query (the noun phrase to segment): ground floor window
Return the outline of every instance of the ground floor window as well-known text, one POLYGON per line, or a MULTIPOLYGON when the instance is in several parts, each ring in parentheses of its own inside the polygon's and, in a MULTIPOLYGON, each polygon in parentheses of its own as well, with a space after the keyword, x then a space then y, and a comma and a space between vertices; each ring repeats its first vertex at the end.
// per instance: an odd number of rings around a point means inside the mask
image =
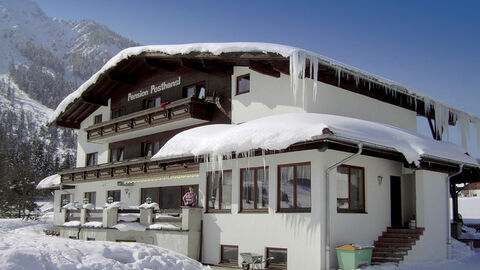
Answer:
POLYGON ((85 192, 84 195, 84 202, 87 202, 91 204, 96 205, 96 192, 85 192))
POLYGON ((241 192, 240 196, 241 200, 241 210, 254 210, 265 211, 268 207, 268 168, 261 167, 257 168, 246 168, 240 170, 240 188, 241 192))
POLYGON ((71 195, 69 194, 61 194, 60 199, 60 207, 62 207, 67 204, 71 202, 71 195))
POLYGON ((270 248, 266 248, 266 258, 270 258, 272 259, 268 260, 267 266, 268 268, 283 269, 287 269, 287 249, 283 248, 274 248, 268 247, 270 248))
POLYGON ((207 212, 230 211, 231 207, 232 199, 232 171, 211 172, 207 174, 207 196, 206 200, 207 208, 207 212))
POLYGON ((346 165, 342 165, 337 168, 337 187, 336 185, 337 193, 337 212, 365 212, 365 199, 364 176, 364 168, 346 165))
MULTIPOLYGON (((160 209, 179 209, 183 204, 182 198, 185 193, 189 191, 189 184, 184 186, 171 186, 165 187, 143 188, 141 190, 141 200, 140 204, 145 203, 147 197, 151 198, 152 202, 158 203, 160 209)), ((193 185, 194 191, 198 197, 198 185, 193 185)))
POLYGON ((238 246, 232 245, 221 245, 221 263, 224 264, 231 264, 236 266, 238 263, 238 246))
POLYGON ((119 190, 111 190, 107 192, 107 201, 109 197, 112 197, 114 202, 121 201, 121 191, 119 190))
POLYGON ((301 163, 297 164, 278 165, 278 209, 281 210, 306 211, 310 211, 311 205, 311 167, 310 163, 301 163))

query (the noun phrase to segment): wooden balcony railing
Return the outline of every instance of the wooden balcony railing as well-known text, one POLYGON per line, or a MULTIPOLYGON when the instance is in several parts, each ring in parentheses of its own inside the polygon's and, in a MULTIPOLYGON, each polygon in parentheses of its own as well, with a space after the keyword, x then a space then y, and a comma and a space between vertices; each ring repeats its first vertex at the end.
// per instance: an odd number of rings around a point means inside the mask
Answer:
POLYGON ((123 134, 129 132, 156 126, 186 119, 196 119, 210 121, 212 116, 213 108, 213 104, 204 101, 204 100, 193 98, 187 98, 175 101, 168 104, 163 107, 156 107, 122 116, 117 118, 87 127, 86 129, 88 141, 94 141, 119 134, 123 134))
POLYGON ((150 157, 143 157, 123 161, 79 168, 69 169, 60 172, 62 184, 66 184, 79 183, 87 181, 95 181, 121 178, 138 177, 154 175, 177 175, 195 173, 199 171, 199 165, 192 160, 184 163, 184 161, 177 163, 172 162, 167 164, 156 161, 150 161, 150 157))

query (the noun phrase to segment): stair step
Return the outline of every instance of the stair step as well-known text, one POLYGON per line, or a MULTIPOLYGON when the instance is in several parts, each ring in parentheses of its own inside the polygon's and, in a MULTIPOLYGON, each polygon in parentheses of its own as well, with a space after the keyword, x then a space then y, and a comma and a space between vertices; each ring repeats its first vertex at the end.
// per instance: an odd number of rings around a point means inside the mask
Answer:
POLYGON ((400 254, 406 255, 407 254, 409 249, 405 248, 400 248, 402 247, 397 248, 393 247, 375 247, 373 251, 373 252, 377 252, 382 253, 388 252, 400 254))
POLYGON ((390 228, 391 227, 387 228, 387 232, 397 233, 412 234, 423 234, 424 228, 410 229, 404 229, 390 228))
POLYGON ((405 254, 401 254, 389 252, 373 252, 372 254, 372 258, 398 258, 403 259, 404 255, 405 254))
POLYGON ((382 236, 384 237, 393 238, 413 238, 418 240, 419 239, 421 234, 407 233, 401 233, 387 232, 383 232, 382 236))
POLYGON ((394 263, 398 263, 402 260, 398 258, 379 258, 375 257, 377 258, 372 258, 371 263, 373 264, 386 263, 390 262, 394 263))
POLYGON ((416 240, 412 238, 393 238, 381 236, 378 239, 379 242, 386 242, 391 243, 389 242, 402 243, 415 243, 416 240))
POLYGON ((393 242, 389 242, 375 241, 374 244, 375 247, 403 247, 411 249, 412 243, 393 242))

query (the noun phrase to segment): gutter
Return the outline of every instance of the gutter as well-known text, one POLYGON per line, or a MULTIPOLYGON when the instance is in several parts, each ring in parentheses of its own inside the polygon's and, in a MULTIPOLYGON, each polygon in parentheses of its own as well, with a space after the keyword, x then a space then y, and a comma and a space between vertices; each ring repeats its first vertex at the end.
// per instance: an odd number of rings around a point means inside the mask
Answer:
POLYGON ((325 231, 326 237, 325 236, 326 241, 326 245, 325 268, 326 270, 330 269, 330 257, 331 249, 330 245, 331 239, 331 235, 330 202, 330 191, 329 193, 330 186, 329 181, 330 183, 329 175, 332 170, 354 158, 358 156, 362 153, 363 147, 363 143, 358 143, 358 151, 355 153, 343 159, 331 166, 327 168, 325 172, 326 188, 325 187, 326 195, 325 211, 326 213, 326 227, 325 231))
MULTIPOLYGON (((446 209, 447 213, 447 222, 446 220, 447 226, 447 259, 450 260, 451 258, 451 247, 452 243, 451 236, 450 213, 451 215, 450 208, 450 199, 449 201, 450 194, 449 189, 450 191, 450 179, 462 173, 463 172, 464 164, 460 164, 459 169, 459 171, 447 177, 447 192, 446 190, 447 196, 447 205, 446 209)), ((451 199, 454 200, 454 198, 451 199)))

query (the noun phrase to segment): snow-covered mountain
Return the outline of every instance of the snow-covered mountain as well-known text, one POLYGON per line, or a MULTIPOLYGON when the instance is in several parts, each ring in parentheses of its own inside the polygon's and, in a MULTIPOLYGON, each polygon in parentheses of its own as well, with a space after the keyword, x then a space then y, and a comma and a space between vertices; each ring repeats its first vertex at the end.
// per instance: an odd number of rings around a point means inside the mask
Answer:
MULTIPOLYGON (((20 119, 23 113, 36 128, 44 127, 46 122, 56 105, 67 95, 87 79, 114 55, 124 48, 139 45, 113 32, 106 27, 89 20, 75 21, 67 21, 49 17, 31 0, 0 0, 0 111, 2 115, 13 112, 20 119)), ((16 126, 12 125, 12 131, 16 126)))

